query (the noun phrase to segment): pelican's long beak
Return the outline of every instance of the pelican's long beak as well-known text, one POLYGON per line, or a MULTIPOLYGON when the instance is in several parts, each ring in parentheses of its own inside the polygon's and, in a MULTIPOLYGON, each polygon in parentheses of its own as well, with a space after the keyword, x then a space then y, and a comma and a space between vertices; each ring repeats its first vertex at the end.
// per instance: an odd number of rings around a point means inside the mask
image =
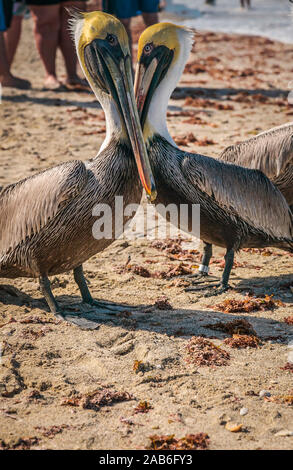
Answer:
POLYGON ((145 123, 146 113, 143 113, 144 108, 147 96, 150 90, 150 87, 156 71, 158 64, 157 58, 153 58, 149 66, 146 69, 145 65, 138 63, 136 69, 134 88, 135 95, 136 99, 138 112, 141 120, 141 124, 143 128, 145 123))
POLYGON ((144 57, 137 63, 134 88, 138 111, 142 128, 144 128, 145 121, 151 100, 155 91, 159 84, 166 74, 171 62, 173 58, 173 51, 163 46, 158 46, 152 55, 148 57, 144 57))
POLYGON ((136 162, 140 179, 149 199, 154 202, 157 195, 154 178, 152 172, 144 141, 134 95, 132 78, 131 59, 129 55, 124 56, 120 48, 120 51, 113 52, 105 40, 99 39, 95 39, 89 44, 84 49, 85 64, 89 73, 91 78, 98 87, 111 94, 117 106, 123 120, 125 124, 132 147, 136 162))

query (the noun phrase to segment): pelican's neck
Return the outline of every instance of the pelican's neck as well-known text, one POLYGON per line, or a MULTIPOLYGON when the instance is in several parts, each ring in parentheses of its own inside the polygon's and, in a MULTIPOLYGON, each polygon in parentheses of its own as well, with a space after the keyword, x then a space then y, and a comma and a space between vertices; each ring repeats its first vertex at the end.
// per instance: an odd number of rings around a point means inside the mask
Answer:
POLYGON ((155 91, 150 104, 148 112, 143 131, 145 141, 151 140, 154 135, 156 134, 160 135, 173 145, 176 145, 173 140, 169 132, 167 125, 167 113, 168 103, 171 95, 175 87, 170 82, 166 83, 166 87, 162 87, 163 81, 155 91))
POLYGON ((145 141, 151 140, 152 136, 157 134, 162 136, 171 144, 176 147, 177 146, 170 135, 167 125, 167 113, 168 103, 172 93, 176 87, 182 74, 189 55, 192 43, 189 36, 184 46, 182 46, 180 53, 175 63, 172 63, 164 78, 156 89, 151 100, 144 128, 144 135, 145 141))
POLYGON ((106 128, 106 136, 99 150, 98 155, 115 139, 116 140, 128 142, 128 136, 124 124, 118 111, 115 103, 111 97, 107 95, 94 91, 96 96, 102 107, 105 114, 106 128))
POLYGON ((72 31, 73 37, 76 47, 77 56, 81 67, 97 99, 101 105, 105 113, 106 127, 106 137, 99 150, 98 155, 115 139, 128 142, 128 135, 123 121, 119 113, 115 103, 110 95, 108 95, 96 86, 89 74, 85 66, 84 62, 81 58, 78 46, 80 37, 84 26, 84 18, 80 17, 72 22, 72 31))

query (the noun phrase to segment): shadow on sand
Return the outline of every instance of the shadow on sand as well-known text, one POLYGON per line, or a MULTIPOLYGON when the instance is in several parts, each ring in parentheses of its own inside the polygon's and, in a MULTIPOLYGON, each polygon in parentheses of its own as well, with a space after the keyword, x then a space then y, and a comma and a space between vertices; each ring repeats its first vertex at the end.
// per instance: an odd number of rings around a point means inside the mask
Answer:
MULTIPOLYGON (((118 314, 96 313, 95 307, 80 302, 80 296, 61 295, 56 298, 61 307, 66 308, 66 313, 65 320, 84 329, 97 329, 105 323, 113 327, 122 327, 127 330, 146 331, 188 338, 192 336, 204 336, 208 338, 225 339, 229 334, 208 327, 219 322, 226 323, 233 320, 245 319, 249 321, 259 337, 262 341, 281 342, 286 343, 293 338, 293 327, 281 321, 261 316, 261 312, 229 314, 213 310, 202 310, 195 308, 184 309, 176 308, 172 310, 160 310, 152 305, 125 305, 125 309, 118 314)), ((0 301, 7 305, 26 306, 31 309, 39 309, 49 312, 48 308, 44 299, 36 299, 9 285, 0 285, 0 301)), ((262 279, 264 286, 270 283, 274 285, 278 282, 279 286, 289 282, 290 276, 271 277, 262 279)), ((250 279, 250 286, 255 282, 261 283, 261 278, 250 279)), ((109 306, 118 306, 119 304, 112 302, 107 302, 109 306)), ((218 300, 211 300, 211 304, 217 304, 218 300)))

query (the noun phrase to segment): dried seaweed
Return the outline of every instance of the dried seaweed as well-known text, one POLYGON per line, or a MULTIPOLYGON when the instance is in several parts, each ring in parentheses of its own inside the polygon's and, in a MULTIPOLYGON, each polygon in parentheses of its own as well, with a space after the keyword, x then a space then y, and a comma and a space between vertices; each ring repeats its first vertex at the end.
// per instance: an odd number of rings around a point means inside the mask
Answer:
POLYGON ((226 351, 217 346, 210 341, 202 337, 192 337, 186 346, 187 352, 187 356, 186 361, 191 364, 195 364, 201 366, 222 366, 227 365, 230 358, 230 354, 226 351))
POLYGON ((37 330, 32 329, 34 328, 26 328, 21 332, 21 336, 26 339, 35 340, 36 340, 44 336, 49 332, 53 330, 52 329, 48 327, 42 327, 44 328, 37 330))
POLYGON ((278 395, 280 396, 275 396, 271 397, 265 396, 264 399, 265 401, 277 403, 284 404, 288 404, 289 406, 293 406, 293 395, 278 395))
POLYGON ((281 256, 281 253, 273 252, 271 249, 267 248, 243 248, 242 251, 254 254, 259 254, 263 256, 269 256, 274 255, 281 256))
POLYGON ((153 409, 152 405, 148 402, 146 401, 142 401, 134 408, 134 412, 135 414, 142 413, 147 413, 152 409, 153 409))
POLYGON ((0 441, 0 449, 3 450, 28 450, 33 446, 38 444, 40 439, 36 437, 28 437, 30 438, 21 439, 23 438, 18 439, 14 444, 8 444, 3 440, 0 441))
POLYGON ((0 324, 0 328, 12 323, 28 324, 32 323, 37 324, 60 324, 61 322, 62 321, 53 318, 51 319, 42 318, 42 317, 35 315, 31 315, 21 320, 17 320, 13 317, 9 319, 6 323, 0 324))
POLYGON ((281 370, 287 370, 293 373, 293 362, 287 362, 284 367, 281 367, 281 370))
POLYGON ((234 110, 234 106, 230 104, 222 103, 218 103, 218 102, 207 99, 201 98, 197 98, 187 97, 185 100, 184 105, 186 106, 190 106, 198 108, 212 108, 220 110, 234 110))
POLYGON ((75 396, 77 397, 68 397, 63 399, 61 403, 61 405, 75 406, 79 406, 80 402, 80 396, 75 396))
POLYGON ((194 143, 199 146, 204 146, 213 145, 217 144, 213 140, 206 137, 202 138, 204 139, 199 139, 195 137, 193 133, 189 133, 185 136, 178 136, 174 137, 174 141, 175 141, 177 145, 181 145, 188 146, 189 143, 194 143))
POLYGON ((154 305, 155 307, 156 308, 160 310, 172 310, 173 308, 171 304, 169 302, 167 298, 168 297, 162 296, 156 300, 154 305))
POLYGON ((60 320, 53 318, 44 318, 38 315, 31 315, 21 320, 19 320, 19 323, 28 324, 28 323, 41 324, 49 324, 47 323, 56 324, 60 324, 61 322, 60 320))
POLYGON ((145 367, 144 363, 142 361, 136 360, 135 360, 133 365, 133 369, 135 372, 136 373, 144 371, 145 367))
POLYGON ((240 349, 249 348, 258 348, 260 344, 260 341, 256 336, 252 335, 233 334, 232 338, 226 338, 224 341, 225 344, 231 346, 229 347, 240 349))
POLYGON ((248 298, 244 300, 228 299, 225 300, 221 303, 215 305, 214 307, 219 310, 225 313, 233 313, 258 311, 273 310, 278 307, 284 304, 279 300, 274 300, 272 295, 267 295, 263 298, 248 298))
POLYGON ((68 429, 73 427, 66 424, 61 424, 63 425, 56 425, 49 427, 44 427, 38 426, 34 428, 38 430, 39 430, 42 434, 44 437, 50 438, 50 439, 55 437, 55 435, 62 433, 64 429, 68 429))
POLYGON ((151 277, 151 274, 149 270, 142 266, 127 264, 128 265, 124 266, 121 272, 121 273, 126 272, 131 272, 142 277, 149 278, 151 277))
POLYGON ((142 266, 128 264, 125 266, 121 266, 115 269, 117 273, 122 274, 128 272, 138 275, 145 278, 149 278, 170 279, 180 275, 191 274, 192 270, 186 266, 186 264, 181 262, 176 266, 170 266, 169 271, 159 271, 151 272, 146 268, 142 266))
POLYGON ((44 396, 36 389, 35 389, 31 391, 27 394, 27 397, 26 397, 28 401, 36 401, 43 400, 44 398, 44 396))
POLYGON ((167 271, 157 272, 153 276, 162 279, 171 279, 171 278, 179 276, 192 274, 192 269, 188 268, 185 263, 182 262, 177 265, 178 266, 172 267, 167 271))
POLYGON ((108 406, 120 402, 128 401, 132 399, 132 395, 127 392, 112 391, 105 389, 103 390, 98 390, 87 394, 81 399, 80 404, 84 409, 89 409, 97 411, 103 406, 108 406))
POLYGON ((152 441, 147 449, 154 450, 204 450, 208 448, 210 443, 209 436, 205 433, 201 433, 194 434, 188 434, 184 437, 178 439, 173 436, 175 435, 154 435, 148 438, 152 441))
POLYGON ((111 405, 115 403, 132 400, 133 396, 127 392, 114 391, 107 389, 102 389, 74 397, 65 398, 62 402, 62 405, 79 406, 85 409, 90 409, 95 411, 99 411, 101 407, 111 405))
POLYGON ((231 335, 255 335, 256 337, 256 333, 252 326, 247 320, 243 319, 239 319, 224 323, 225 322, 220 322, 213 324, 208 324, 203 327, 215 330, 219 330, 227 333, 231 335))
POLYGON ((163 241, 157 240, 153 242, 152 242, 150 246, 159 250, 162 251, 173 254, 179 254, 187 252, 181 246, 183 240, 180 238, 172 239, 170 238, 163 241))

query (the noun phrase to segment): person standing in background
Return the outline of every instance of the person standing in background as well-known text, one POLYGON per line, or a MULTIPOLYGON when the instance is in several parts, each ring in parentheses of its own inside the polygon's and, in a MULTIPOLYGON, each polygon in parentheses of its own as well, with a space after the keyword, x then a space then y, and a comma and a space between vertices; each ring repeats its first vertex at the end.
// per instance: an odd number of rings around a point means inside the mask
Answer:
POLYGON ((20 38, 21 34, 23 16, 27 9, 27 7, 24 0, 22 1, 13 1, 13 13, 10 26, 4 34, 6 48, 7 56, 10 66, 11 66, 15 55, 20 38))
POLYGON ((56 72, 56 57, 57 49, 59 46, 64 59, 66 71, 66 78, 63 84, 68 88, 77 89, 85 87, 84 82, 77 74, 77 58, 69 31, 68 24, 69 15, 65 8, 73 7, 81 11, 85 10, 85 0, 70 0, 66 1, 54 0, 27 0, 34 22, 34 31, 36 44, 43 64, 45 69, 45 76, 44 87, 51 89, 58 89, 62 84, 57 77, 56 72))
POLYGON ((131 18, 141 13, 146 27, 147 27, 159 22, 158 14, 159 6, 159 0, 127 0, 123 1, 119 0, 103 0, 103 11, 107 13, 115 15, 123 24, 128 34, 130 43, 130 50, 132 50, 131 31, 130 27, 131 23, 131 18))
POLYGON ((10 70, 11 65, 16 49, 19 39, 19 35, 13 38, 11 46, 7 47, 4 35, 5 33, 7 41, 7 36, 11 23, 13 15, 13 0, 0 0, 0 82, 2 86, 6 87, 10 87, 22 89, 28 89, 32 86, 29 81, 13 76, 10 70))

